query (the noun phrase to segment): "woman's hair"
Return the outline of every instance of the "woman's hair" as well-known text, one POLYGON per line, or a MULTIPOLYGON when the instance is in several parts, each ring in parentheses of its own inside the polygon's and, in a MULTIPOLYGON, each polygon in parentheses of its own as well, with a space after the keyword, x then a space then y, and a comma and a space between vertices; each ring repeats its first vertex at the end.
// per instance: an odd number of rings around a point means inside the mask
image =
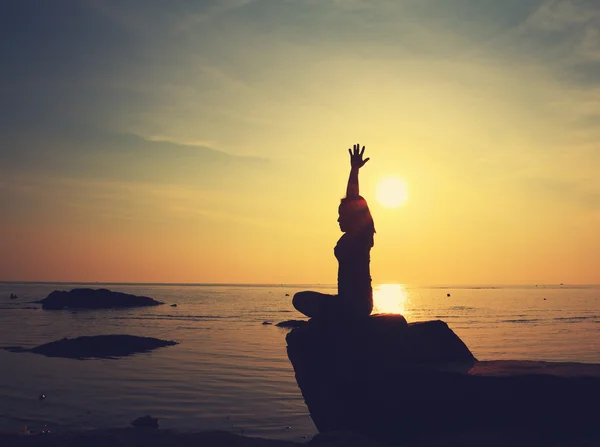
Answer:
POLYGON ((366 201, 362 196, 357 196, 355 197, 346 197, 341 199, 340 206, 340 213, 347 213, 348 218, 353 222, 353 225, 357 230, 358 235, 366 237, 371 247, 374 245, 374 236, 375 232, 374 222, 366 201))

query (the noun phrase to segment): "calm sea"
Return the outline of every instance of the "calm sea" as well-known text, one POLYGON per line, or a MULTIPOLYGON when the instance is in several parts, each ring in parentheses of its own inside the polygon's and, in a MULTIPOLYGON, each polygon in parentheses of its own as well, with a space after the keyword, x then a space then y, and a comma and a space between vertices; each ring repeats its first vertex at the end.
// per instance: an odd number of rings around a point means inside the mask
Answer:
MULTIPOLYGON (((165 306, 127 310, 78 311, 48 311, 25 309, 28 301, 41 299, 54 290, 68 290, 82 285, 42 283, 0 283, 0 345, 31 347, 65 337, 121 333, 177 340, 179 345, 116 360, 72 360, 0 351, 0 430, 15 430, 27 426, 40 430, 45 423, 53 431, 125 426, 137 417, 148 414, 159 418, 161 427, 179 430, 222 429, 248 435, 297 440, 312 436, 316 432, 296 384, 285 350, 286 330, 262 323, 302 317, 291 307, 290 299, 296 291, 308 289, 334 294, 334 287, 286 285, 184 285, 98 284, 90 286, 149 296, 165 302, 165 306), (19 300, 9 300, 10 293, 18 294, 19 300), (48 397, 44 400, 37 399, 42 392, 48 397)), ((375 301, 380 311, 402 312, 410 322, 442 318, 460 336, 480 360, 503 359, 522 359, 600 363, 600 286, 462 287, 411 287, 389 284, 375 287, 375 301)))

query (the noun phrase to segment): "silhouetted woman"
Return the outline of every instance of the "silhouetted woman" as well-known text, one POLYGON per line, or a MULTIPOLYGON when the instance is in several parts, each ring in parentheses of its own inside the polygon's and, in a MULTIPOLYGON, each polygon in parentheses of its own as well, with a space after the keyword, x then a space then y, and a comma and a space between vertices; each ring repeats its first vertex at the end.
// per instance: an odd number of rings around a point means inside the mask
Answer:
POLYGON ((338 261, 338 295, 331 295, 310 291, 297 292, 293 298, 293 304, 296 309, 307 316, 313 318, 328 318, 365 317, 371 314, 373 305, 370 269, 370 251, 374 244, 374 223, 365 199, 359 195, 358 172, 370 158, 363 159, 365 148, 360 149, 360 145, 355 145, 349 151, 350 155, 351 169, 346 192, 346 197, 342 199, 338 209, 339 216, 338 220, 341 231, 344 233, 335 246, 334 253, 338 261))

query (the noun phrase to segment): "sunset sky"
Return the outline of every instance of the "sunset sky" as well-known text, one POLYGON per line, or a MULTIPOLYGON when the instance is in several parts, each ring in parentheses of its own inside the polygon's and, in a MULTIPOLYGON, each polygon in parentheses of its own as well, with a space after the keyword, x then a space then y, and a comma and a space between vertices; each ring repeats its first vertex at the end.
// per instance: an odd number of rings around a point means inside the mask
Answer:
POLYGON ((371 159, 360 173, 361 194, 368 200, 378 230, 370 260, 374 283, 439 284, 600 283, 600 2, 569 0, 393 0, 35 1, 0 2, 0 280, 154 282, 335 283, 337 264, 332 249, 341 234, 336 222, 338 201, 344 196, 349 167, 348 147, 362 143, 371 159), (402 179, 409 189, 406 204, 392 210, 374 199, 378 182, 387 177, 402 179))

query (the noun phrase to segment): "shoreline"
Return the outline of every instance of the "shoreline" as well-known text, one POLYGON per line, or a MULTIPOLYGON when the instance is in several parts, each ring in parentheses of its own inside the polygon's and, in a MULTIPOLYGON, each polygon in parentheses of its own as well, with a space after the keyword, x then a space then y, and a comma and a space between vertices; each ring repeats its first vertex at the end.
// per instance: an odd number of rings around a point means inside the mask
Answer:
MULTIPOLYGON (((128 428, 110 428, 54 434, 10 434, 0 433, 0 444, 4 447, 65 447, 80 446, 99 447, 108 446, 131 447, 188 447, 206 445, 213 447, 300 447, 307 444, 312 446, 329 447, 340 446, 357 447, 382 446, 386 445, 354 433, 336 432, 316 435, 310 440, 303 442, 253 437, 218 430, 183 432, 150 428, 128 428)), ((590 436, 580 437, 575 434, 569 437, 555 438, 536 433, 512 432, 510 429, 496 432, 480 432, 458 433, 441 436, 428 436, 414 437, 399 444, 404 447, 502 447, 506 446, 527 447, 542 445, 557 447, 588 447, 600 445, 600 433, 590 436)))

